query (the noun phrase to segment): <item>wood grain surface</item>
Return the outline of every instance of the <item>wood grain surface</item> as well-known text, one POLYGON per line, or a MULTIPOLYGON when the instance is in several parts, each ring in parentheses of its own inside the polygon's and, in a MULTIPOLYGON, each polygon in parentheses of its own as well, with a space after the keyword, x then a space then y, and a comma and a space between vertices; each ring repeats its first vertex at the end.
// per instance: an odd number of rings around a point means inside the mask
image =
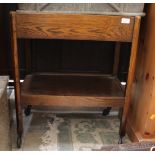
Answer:
POLYGON ((14 78, 15 97, 16 112, 17 126, 17 130, 18 134, 20 134, 21 135, 23 131, 23 121, 21 105, 20 90, 21 92, 20 87, 20 81, 19 64, 19 56, 17 44, 17 40, 16 25, 16 15, 13 11, 11 14, 11 16, 12 20, 10 21, 12 22, 11 25, 11 30, 12 36, 11 34, 12 55, 12 63, 14 78))
POLYGON ((138 52, 138 58, 134 83, 134 86, 132 90, 132 103, 128 119, 129 125, 134 129, 133 133, 137 136, 139 141, 142 140, 144 141, 149 140, 151 141, 155 139, 155 41, 154 43, 155 37, 155 4, 148 4, 148 6, 146 12, 146 16, 143 21, 142 26, 140 38, 140 46, 138 52))
POLYGON ((56 39, 66 39, 87 40, 96 40, 117 41, 123 41, 130 42, 132 39, 132 34, 134 23, 134 17, 125 17, 130 19, 130 23, 128 24, 122 24, 121 21, 123 17, 124 16, 110 16, 92 15, 70 14, 62 14, 46 13, 42 14, 38 13, 32 13, 31 15, 27 13, 16 13, 17 31, 17 37, 20 38, 35 38, 56 39))
POLYGON ((58 106, 58 107, 62 106, 66 107, 101 107, 112 106, 116 107, 123 106, 124 100, 123 92, 121 88, 120 83, 116 78, 109 76, 97 76, 89 75, 91 76, 85 75, 86 76, 82 75, 73 74, 69 75, 61 74, 54 74, 48 75, 44 74, 40 75, 39 74, 35 75, 28 75, 25 80, 22 87, 21 97, 23 102, 27 104, 34 105, 58 106))
POLYGON ((121 122, 120 135, 123 136, 125 135, 126 131, 127 118, 129 113, 129 109, 131 104, 132 87, 133 87, 135 72, 136 66, 137 55, 138 49, 139 33, 140 28, 141 18, 142 17, 139 16, 135 17, 135 23, 133 33, 132 44, 131 49, 130 60, 128 74, 127 84, 125 96, 125 104, 123 108, 122 120, 121 122))

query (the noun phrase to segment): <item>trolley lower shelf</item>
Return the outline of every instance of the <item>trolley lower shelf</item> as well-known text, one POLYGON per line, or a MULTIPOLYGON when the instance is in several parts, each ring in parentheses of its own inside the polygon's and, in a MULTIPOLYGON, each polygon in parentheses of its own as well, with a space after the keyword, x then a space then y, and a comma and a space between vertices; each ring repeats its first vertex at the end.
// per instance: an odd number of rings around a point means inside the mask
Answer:
POLYGON ((21 93, 21 98, 22 104, 37 106, 43 106, 73 108, 77 109, 78 108, 82 109, 89 108, 93 108, 97 107, 100 108, 109 106, 116 107, 123 106, 124 102, 124 94, 119 81, 116 77, 104 75, 79 74, 34 74, 32 75, 27 75, 22 86, 21 93))

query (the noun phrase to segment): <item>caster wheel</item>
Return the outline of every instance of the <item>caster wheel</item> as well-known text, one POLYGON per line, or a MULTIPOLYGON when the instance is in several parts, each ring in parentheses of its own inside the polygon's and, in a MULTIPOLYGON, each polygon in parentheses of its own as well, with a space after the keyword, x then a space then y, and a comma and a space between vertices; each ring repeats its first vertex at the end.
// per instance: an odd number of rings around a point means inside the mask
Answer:
POLYGON ((102 114, 104 115, 102 116, 106 116, 109 115, 111 108, 112 107, 107 107, 107 108, 103 110, 102 114))
POLYGON ((31 106, 27 106, 24 111, 25 115, 25 116, 29 116, 31 113, 31 106))
POLYGON ((120 108, 119 110, 118 119, 120 119, 121 121, 123 110, 123 108, 120 108))
POLYGON ((17 148, 21 148, 22 141, 22 137, 23 136, 19 135, 17 137, 17 148))

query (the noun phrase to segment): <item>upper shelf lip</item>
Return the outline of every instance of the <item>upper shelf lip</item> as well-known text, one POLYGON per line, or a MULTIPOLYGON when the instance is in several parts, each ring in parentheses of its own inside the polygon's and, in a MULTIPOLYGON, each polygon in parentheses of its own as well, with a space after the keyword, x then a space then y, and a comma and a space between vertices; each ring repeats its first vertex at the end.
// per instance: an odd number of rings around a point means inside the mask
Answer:
POLYGON ((143 12, 132 13, 130 12, 104 12, 88 11, 83 12, 77 11, 37 11, 29 10, 31 11, 25 10, 16 10, 17 13, 21 13, 32 14, 30 13, 37 14, 42 13, 44 14, 49 13, 47 14, 51 13, 52 15, 52 13, 56 14, 54 13, 61 14, 81 14, 96 15, 100 15, 115 16, 143 16, 147 15, 143 12))

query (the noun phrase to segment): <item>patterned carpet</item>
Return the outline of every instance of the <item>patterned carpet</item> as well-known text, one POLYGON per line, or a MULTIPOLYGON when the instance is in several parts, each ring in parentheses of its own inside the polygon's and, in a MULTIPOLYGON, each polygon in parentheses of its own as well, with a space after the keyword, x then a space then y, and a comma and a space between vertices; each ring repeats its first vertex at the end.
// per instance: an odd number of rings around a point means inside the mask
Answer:
MULTIPOLYGON (((119 137, 118 133, 119 129, 119 120, 117 115, 113 115, 112 113, 108 116, 104 117, 98 113, 94 114, 86 113, 76 114, 72 113, 64 114, 53 114, 52 112, 42 111, 33 110, 30 116, 25 117, 23 113, 24 119, 24 129, 23 142, 22 146, 20 150, 26 151, 31 150, 39 151, 50 150, 54 151, 58 150, 59 151, 86 150, 99 149, 104 146, 112 144, 117 144, 119 137)), ((12 150, 18 150, 16 147, 16 128, 15 115, 15 111, 13 108, 13 113, 12 138, 12 150)), ((14 100, 14 94, 11 92, 10 101, 13 106, 14 100)), ((129 139, 126 136, 124 143, 130 143, 129 139)))
MULTIPOLYGON (((79 115, 73 114, 56 115, 44 113, 39 113, 35 112, 37 113, 33 113, 33 118, 31 115, 31 122, 28 130, 26 134, 25 135, 25 139, 23 145, 23 150, 59 150, 63 151, 67 150, 87 150, 98 149, 102 147, 103 146, 111 144, 117 144, 118 142, 118 137, 119 121, 116 117, 110 116, 107 118, 99 116, 93 116, 84 114, 79 117, 79 115)), ((130 142, 126 137, 125 142, 125 143, 129 143, 130 142)))

